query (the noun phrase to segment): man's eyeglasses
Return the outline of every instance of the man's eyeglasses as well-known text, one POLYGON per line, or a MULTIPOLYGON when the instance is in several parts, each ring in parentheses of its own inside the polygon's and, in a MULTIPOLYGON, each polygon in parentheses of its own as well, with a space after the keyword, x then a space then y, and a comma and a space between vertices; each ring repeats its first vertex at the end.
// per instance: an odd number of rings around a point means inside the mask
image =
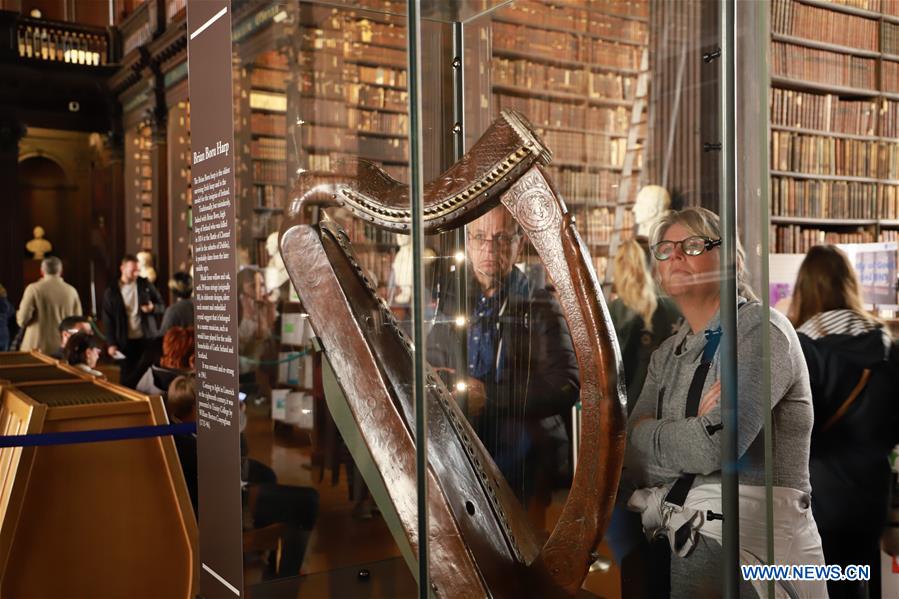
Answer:
POLYGON ((692 256, 697 256, 720 245, 722 239, 717 239, 713 240, 707 237, 701 236, 690 236, 680 241, 662 240, 652 246, 652 251, 656 260, 661 261, 668 260, 673 254, 676 247, 680 245, 685 255, 692 256))
POLYGON ((489 237, 481 233, 469 235, 469 240, 477 246, 481 248, 487 247, 489 245, 495 244, 499 247, 504 248, 508 248, 519 236, 518 234, 500 233, 497 234, 492 237, 489 237))

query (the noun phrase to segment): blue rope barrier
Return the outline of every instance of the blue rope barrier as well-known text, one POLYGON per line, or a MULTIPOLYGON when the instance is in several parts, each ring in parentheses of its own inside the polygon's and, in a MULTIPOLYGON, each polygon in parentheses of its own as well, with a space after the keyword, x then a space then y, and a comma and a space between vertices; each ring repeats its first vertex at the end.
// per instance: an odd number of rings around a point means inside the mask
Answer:
POLYGON ((0 448, 13 447, 29 447, 84 443, 125 440, 194 433, 198 430, 195 422, 164 425, 158 425, 64 432, 21 435, 0 436, 0 448))

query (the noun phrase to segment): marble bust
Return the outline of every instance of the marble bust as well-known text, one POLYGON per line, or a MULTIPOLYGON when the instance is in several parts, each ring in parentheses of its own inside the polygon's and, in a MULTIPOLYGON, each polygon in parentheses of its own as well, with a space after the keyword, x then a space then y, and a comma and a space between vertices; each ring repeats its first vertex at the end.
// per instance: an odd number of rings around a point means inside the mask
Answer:
POLYGON ((26 243, 26 250, 31 253, 34 260, 43 260, 46 254, 52 251, 52 244, 43 237, 45 233, 43 228, 37 225, 33 230, 34 238, 26 243))
POLYGON ((279 235, 277 232, 273 232, 266 238, 266 250, 269 256, 265 269, 265 286, 268 293, 268 299, 273 302, 277 302, 280 296, 280 289, 282 285, 288 281, 288 274, 280 254, 278 245, 279 235))
POLYGON ((670 195, 666 189, 657 185, 647 185, 642 188, 637 195, 633 211, 637 228, 637 236, 649 236, 653 226, 671 207, 670 195))

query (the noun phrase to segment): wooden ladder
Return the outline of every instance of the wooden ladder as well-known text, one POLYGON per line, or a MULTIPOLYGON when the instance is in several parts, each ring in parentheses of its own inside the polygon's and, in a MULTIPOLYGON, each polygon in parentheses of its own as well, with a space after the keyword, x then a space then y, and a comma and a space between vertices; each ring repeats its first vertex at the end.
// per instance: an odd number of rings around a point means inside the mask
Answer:
MULTIPOLYGON (((641 59, 640 71, 637 80, 637 87, 633 106, 624 159, 619 184, 617 201, 615 205, 615 215, 613 228, 609 246, 609 251, 604 282, 603 286, 607 288, 613 283, 614 257, 622 240, 625 213, 628 208, 632 206, 632 195, 631 185, 635 169, 635 163, 639 154, 643 152, 646 141, 641 134, 641 130, 645 130, 647 123, 645 116, 647 110, 649 81, 650 77, 648 48, 644 48, 641 59)), ((633 235, 633 229, 629 226, 629 233, 633 235)), ((645 165, 641 173, 645 171, 645 165)))

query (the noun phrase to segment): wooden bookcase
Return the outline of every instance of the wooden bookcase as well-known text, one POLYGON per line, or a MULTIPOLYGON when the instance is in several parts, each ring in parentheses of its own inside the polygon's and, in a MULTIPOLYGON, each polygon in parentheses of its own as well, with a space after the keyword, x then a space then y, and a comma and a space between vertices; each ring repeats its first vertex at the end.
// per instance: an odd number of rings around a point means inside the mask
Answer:
POLYGON ((137 251, 155 251, 153 226, 155 221, 154 198, 154 185, 152 152, 153 138, 152 126, 146 122, 140 122, 128 136, 129 165, 132 169, 129 180, 132 188, 129 195, 131 199, 131 209, 134 213, 133 218, 137 251))
POLYGON ((190 102, 185 99, 172 106, 169 111, 167 131, 168 135, 169 175, 169 197, 171 205, 170 224, 170 251, 171 273, 178 271, 189 271, 193 261, 192 238, 192 189, 191 167, 192 161, 190 143, 190 102))
POLYGON ((816 0, 776 0, 771 3, 771 218, 770 252, 802 253, 817 243, 848 243, 898 240, 899 228, 899 37, 899 3, 889 0, 820 1, 816 0))
MULTIPOLYGON (((610 246, 615 229, 615 208, 619 197, 642 57, 649 43, 649 3, 644 0, 569 2, 557 0, 531 0, 517 2, 494 13, 492 20, 492 107, 496 117, 503 108, 512 108, 526 114, 554 155, 548 172, 579 223, 579 229, 590 249, 598 273, 605 273, 610 246)), ((622 239, 633 235, 634 223, 630 208, 639 189, 645 156, 646 126, 641 125, 637 135, 641 148, 631 169, 633 180, 624 201, 627 205, 619 235, 622 239)))

